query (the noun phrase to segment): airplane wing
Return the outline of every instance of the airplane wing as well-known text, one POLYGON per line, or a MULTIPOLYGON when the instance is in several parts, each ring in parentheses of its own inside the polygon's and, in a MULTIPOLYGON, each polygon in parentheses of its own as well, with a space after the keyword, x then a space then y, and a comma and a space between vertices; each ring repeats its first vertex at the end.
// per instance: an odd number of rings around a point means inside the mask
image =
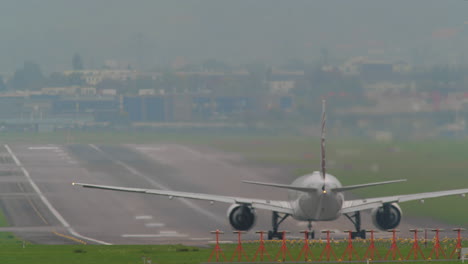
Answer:
POLYGON ((86 188, 92 188, 110 190, 128 192, 132 192, 148 194, 167 196, 171 199, 175 197, 176 198, 184 198, 197 200, 201 200, 213 202, 219 202, 231 204, 241 204, 248 205, 254 208, 268 210, 288 214, 292 214, 293 210, 290 203, 287 201, 265 200, 244 198, 240 197, 236 197, 217 195, 198 193, 183 192, 177 191, 152 189, 134 188, 120 187, 116 186, 98 185, 82 183, 73 183, 73 185, 77 185, 82 186, 86 188))
POLYGON ((403 195, 399 195, 365 199, 350 200, 344 202, 343 207, 341 211, 343 214, 366 210, 376 208, 389 203, 396 203, 433 198, 448 196, 457 195, 464 195, 468 193, 468 189, 459 189, 455 190, 451 190, 431 192, 403 195))

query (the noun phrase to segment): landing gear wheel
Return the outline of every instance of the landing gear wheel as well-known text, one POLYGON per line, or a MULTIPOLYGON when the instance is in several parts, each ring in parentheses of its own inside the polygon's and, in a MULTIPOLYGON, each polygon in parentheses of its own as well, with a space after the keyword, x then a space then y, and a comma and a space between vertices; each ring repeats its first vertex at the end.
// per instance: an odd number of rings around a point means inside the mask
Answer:
POLYGON ((278 232, 279 225, 288 217, 289 217, 289 214, 283 214, 285 215, 280 218, 280 217, 279 213, 275 212, 272 212, 272 226, 273 230, 268 231, 268 240, 271 240, 275 238, 280 239, 282 239, 282 234, 278 232))
POLYGON ((311 239, 315 239, 315 231, 311 231, 309 234, 309 238, 311 239))
POLYGON ((271 240, 276 238, 278 239, 282 239, 282 235, 280 233, 273 231, 268 231, 268 240, 271 240))
POLYGON ((365 230, 361 230, 361 222, 360 211, 356 212, 352 215, 346 214, 345 215, 353 224, 356 230, 356 231, 351 233, 351 235, 352 239, 359 238, 365 239, 366 237, 366 232, 365 230))
POLYGON ((314 239, 315 237, 315 232, 316 231, 312 230, 312 221, 308 221, 308 229, 309 237, 310 239, 314 239))
POLYGON ((351 237, 352 239, 359 238, 365 239, 366 237, 366 231, 364 230, 360 230, 362 231, 352 232, 351 233, 351 237))

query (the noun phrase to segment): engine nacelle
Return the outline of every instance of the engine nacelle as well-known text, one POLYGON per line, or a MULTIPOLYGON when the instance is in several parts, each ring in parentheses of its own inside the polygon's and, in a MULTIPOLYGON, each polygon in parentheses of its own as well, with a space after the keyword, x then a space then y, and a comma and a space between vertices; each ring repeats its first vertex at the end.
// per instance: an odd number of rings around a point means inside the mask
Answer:
POLYGON ((383 230, 388 230, 396 228, 400 223, 402 215, 402 211, 398 204, 392 203, 393 204, 388 204, 381 207, 376 208, 372 210, 371 215, 374 224, 378 229, 383 230))
POLYGON ((228 210, 227 214, 229 221, 230 225, 236 230, 241 231, 247 231, 251 229, 255 224, 256 220, 256 216, 255 211, 254 209, 250 207, 245 205, 233 204, 228 210))

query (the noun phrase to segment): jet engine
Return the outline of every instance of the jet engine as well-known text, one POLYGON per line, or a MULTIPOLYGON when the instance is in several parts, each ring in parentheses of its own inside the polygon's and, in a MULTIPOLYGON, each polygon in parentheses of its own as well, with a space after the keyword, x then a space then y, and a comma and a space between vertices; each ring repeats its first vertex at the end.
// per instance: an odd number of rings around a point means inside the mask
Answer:
POLYGON ((233 204, 228 210, 227 215, 228 213, 228 218, 231 226, 236 230, 243 231, 247 231, 251 229, 255 224, 256 220, 256 216, 255 211, 254 209, 246 205, 233 204))
POLYGON ((401 220, 402 215, 402 211, 398 204, 394 203, 390 204, 386 204, 380 207, 376 208, 371 211, 371 216, 374 224, 378 229, 383 230, 388 230, 396 228, 399 224, 401 220))

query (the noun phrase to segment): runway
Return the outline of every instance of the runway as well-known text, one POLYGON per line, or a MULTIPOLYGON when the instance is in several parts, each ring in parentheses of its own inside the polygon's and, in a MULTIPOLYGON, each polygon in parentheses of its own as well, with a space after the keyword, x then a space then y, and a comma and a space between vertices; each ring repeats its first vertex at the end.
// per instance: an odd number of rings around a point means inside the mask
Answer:
MULTIPOLYGON (((243 165, 242 158, 236 155, 215 150, 175 144, 131 145, 35 145, 20 144, 6 147, 0 151, 0 157, 7 157, 2 166, 12 175, 0 176, 0 203, 10 225, 0 231, 10 231, 25 240, 42 244, 88 243, 97 244, 157 244, 166 243, 205 244, 214 239, 210 231, 218 229, 225 231, 222 241, 236 241, 226 217, 228 205, 219 203, 212 205, 208 202, 176 199, 171 200, 166 197, 90 189, 72 186, 71 182, 80 182, 131 187, 163 189, 216 194, 254 198, 287 200, 287 191, 240 183, 244 180, 267 181, 287 184, 292 180, 280 170, 243 165)), ((315 229, 334 229, 342 231, 354 227, 345 218, 336 221, 316 224, 315 229)), ((290 237, 301 237, 299 231, 306 228, 306 224, 289 219, 281 225, 281 229, 293 231, 290 237)), ((258 209, 257 223, 253 230, 270 230, 271 214, 258 209)), ((373 228, 368 218, 364 216, 363 228, 373 228)), ((256 239, 257 235, 250 231, 244 239, 256 239)), ((401 229, 408 229, 413 226, 403 222, 401 229)))
MULTIPOLYGON (((148 188, 175 189, 185 191, 250 196, 255 193, 257 197, 273 198, 278 196, 265 189, 260 192, 251 186, 240 183, 242 179, 264 179, 254 171, 238 167, 220 158, 199 152, 186 146, 161 144, 153 146, 112 146, 78 145, 65 146, 53 145, 19 145, 9 146, 12 152, 50 203, 76 232, 84 237, 112 244, 185 243, 200 243, 213 240, 210 230, 220 229, 230 233, 231 229, 225 216, 229 205, 175 199, 171 200, 163 197, 126 193, 85 189, 71 185, 72 182, 80 182, 148 188)), ((3 208, 12 226, 11 230, 24 239, 37 243, 64 243, 63 238, 51 232, 58 231, 74 237, 43 203, 23 175, 19 175, 7 182, 3 178, 0 189, 5 189, 1 198, 3 208), (14 193, 21 193, 20 197, 12 198, 14 193), (11 197, 3 198, 8 192, 11 197)), ((270 215, 259 212, 258 228, 267 229, 270 221, 270 215)), ((234 240, 234 235, 226 234, 226 239, 234 240)), ((286 192, 281 192, 280 198, 284 199, 286 192)), ((89 242, 82 238, 77 238, 89 242)))

